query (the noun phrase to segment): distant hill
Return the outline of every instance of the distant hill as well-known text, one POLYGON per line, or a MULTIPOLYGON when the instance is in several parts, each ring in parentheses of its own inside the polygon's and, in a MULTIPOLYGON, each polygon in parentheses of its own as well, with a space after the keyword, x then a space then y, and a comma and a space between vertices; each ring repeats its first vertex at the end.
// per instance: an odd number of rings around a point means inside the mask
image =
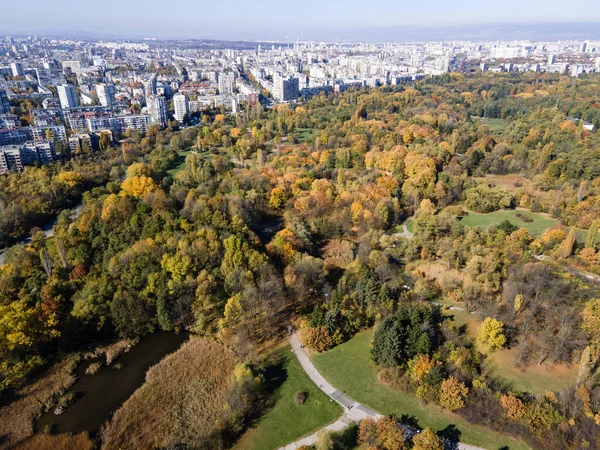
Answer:
POLYGON ((378 42, 442 41, 449 40, 491 41, 496 40, 522 40, 543 41, 600 39, 600 23, 594 22, 583 22, 579 23, 545 23, 501 24, 479 24, 448 26, 404 26, 373 28, 366 28, 362 30, 351 30, 339 32, 329 38, 337 40, 356 40, 378 42))

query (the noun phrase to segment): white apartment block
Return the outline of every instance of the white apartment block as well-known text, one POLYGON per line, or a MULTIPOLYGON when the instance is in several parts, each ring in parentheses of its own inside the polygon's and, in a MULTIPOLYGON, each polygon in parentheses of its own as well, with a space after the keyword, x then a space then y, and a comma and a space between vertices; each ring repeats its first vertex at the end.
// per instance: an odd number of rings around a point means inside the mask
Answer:
POLYGON ((79 105, 79 101, 75 87, 65 84, 58 86, 57 87, 60 103, 62 109, 68 109, 76 107, 79 105))
POLYGON ((162 127, 165 127, 167 124, 167 106, 165 97, 157 95, 147 96, 147 106, 148 112, 152 118, 153 123, 157 124, 162 127))
POLYGON ((183 93, 179 93, 174 95, 173 99, 174 103, 174 116, 176 120, 180 123, 182 123, 184 119, 187 115, 189 111, 189 105, 187 97, 183 93))
POLYGON ((115 105, 116 101, 115 96, 115 88, 113 85, 101 84, 96 84, 96 93, 98 97, 99 101, 101 105, 106 107, 115 105))

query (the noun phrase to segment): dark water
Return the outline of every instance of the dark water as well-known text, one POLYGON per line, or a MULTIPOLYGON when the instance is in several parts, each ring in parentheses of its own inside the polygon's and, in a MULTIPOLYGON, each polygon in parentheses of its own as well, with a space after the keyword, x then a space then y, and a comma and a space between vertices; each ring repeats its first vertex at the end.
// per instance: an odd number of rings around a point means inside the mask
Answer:
POLYGON ((283 218, 279 217, 272 220, 266 221, 260 224, 253 230, 260 240, 263 245, 266 245, 283 227, 283 218))
POLYGON ((95 375, 84 375, 84 371, 92 361, 84 361, 80 369, 80 378, 71 389, 75 394, 76 399, 66 410, 63 414, 57 416, 50 412, 45 414, 37 423, 37 430, 42 431, 49 425, 54 432, 63 432, 78 433, 84 431, 97 432, 100 428, 135 390, 144 383, 146 372, 150 367, 160 361, 164 356, 177 350, 187 337, 187 333, 157 332, 144 338, 127 353, 118 358, 109 368, 105 366, 95 375), (123 367, 119 369, 112 368, 115 363, 121 363, 123 367))

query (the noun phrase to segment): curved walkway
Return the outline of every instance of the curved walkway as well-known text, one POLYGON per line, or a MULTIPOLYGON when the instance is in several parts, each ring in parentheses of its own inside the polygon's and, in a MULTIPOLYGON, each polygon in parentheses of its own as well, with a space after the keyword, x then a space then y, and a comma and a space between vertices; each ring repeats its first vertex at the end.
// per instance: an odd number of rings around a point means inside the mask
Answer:
MULTIPOLYGON (((313 364, 301 343, 295 331, 288 338, 293 352, 304 370, 315 384, 334 401, 341 405, 344 410, 344 414, 335 422, 330 424, 313 434, 300 439, 279 449, 282 450, 294 450, 304 446, 314 445, 317 441, 318 434, 323 431, 339 431, 345 428, 353 422, 358 422, 368 417, 378 420, 384 416, 357 402, 328 383, 313 364)), ((458 450, 482 450, 481 448, 459 443, 458 450)))
POLYGON ((395 237, 401 237, 405 238, 409 240, 413 238, 414 235, 408 230, 407 223, 409 221, 404 221, 406 222, 402 223, 403 231, 402 233, 393 233, 392 236, 395 237))

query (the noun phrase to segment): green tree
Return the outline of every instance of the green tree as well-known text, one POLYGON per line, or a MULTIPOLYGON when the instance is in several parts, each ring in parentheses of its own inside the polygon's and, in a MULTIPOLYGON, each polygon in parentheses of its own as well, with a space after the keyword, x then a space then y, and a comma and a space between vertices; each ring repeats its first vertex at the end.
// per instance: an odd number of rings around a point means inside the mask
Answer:
POLYGON ((590 248, 595 249, 597 241, 598 231, 599 220, 595 219, 592 223, 588 231, 585 243, 585 248, 590 248))

